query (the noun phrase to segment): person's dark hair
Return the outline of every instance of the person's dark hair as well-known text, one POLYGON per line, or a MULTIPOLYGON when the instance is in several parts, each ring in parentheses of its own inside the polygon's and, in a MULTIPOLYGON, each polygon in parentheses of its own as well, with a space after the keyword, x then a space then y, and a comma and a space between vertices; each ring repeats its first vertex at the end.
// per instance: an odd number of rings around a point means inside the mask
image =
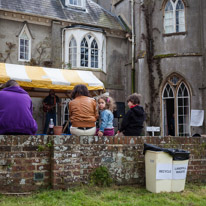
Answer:
POLYGON ((4 85, 4 88, 14 86, 19 86, 19 85, 16 81, 11 79, 12 80, 8 80, 4 85))
POLYGON ((52 88, 49 92, 49 95, 55 95, 55 92, 52 88))
POLYGON ((193 137, 200 137, 202 136, 198 133, 196 133, 191 136, 193 137))
POLYGON ((81 84, 77 85, 76 85, 73 90, 71 96, 72 99, 74 99, 79 96, 89 96, 89 92, 86 86, 81 84))
POLYGON ((127 102, 129 102, 129 101, 133 103, 134 104, 140 104, 140 101, 141 95, 136 93, 132 93, 134 94, 129 95, 127 99, 127 102))

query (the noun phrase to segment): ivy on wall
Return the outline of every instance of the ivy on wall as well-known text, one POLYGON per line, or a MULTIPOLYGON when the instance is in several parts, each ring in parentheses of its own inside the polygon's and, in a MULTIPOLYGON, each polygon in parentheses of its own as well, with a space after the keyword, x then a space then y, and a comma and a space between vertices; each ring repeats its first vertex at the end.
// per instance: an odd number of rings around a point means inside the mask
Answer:
POLYGON ((49 56, 47 50, 51 48, 51 40, 47 37, 45 37, 45 39, 37 44, 36 49, 35 47, 36 58, 31 58, 31 59, 28 63, 28 65, 33 66, 38 66, 43 65, 47 67, 51 67, 52 66, 52 62, 50 61, 45 61, 46 59, 50 59, 50 54, 49 56))
POLYGON ((15 44, 11 42, 6 42, 6 45, 7 47, 4 54, 2 53, 0 53, 0 62, 4 62, 5 63, 10 57, 12 52, 13 52, 16 45, 17 44, 15 44))
POLYGON ((154 54, 155 48, 154 39, 153 35, 154 31, 158 31, 160 34, 160 32, 157 28, 153 28, 153 21, 152 23, 155 5, 155 1, 153 0, 145 0, 141 7, 144 14, 145 24, 146 29, 145 33, 142 34, 142 39, 144 40, 146 47, 146 59, 148 67, 148 72, 149 90, 150 100, 148 105, 147 103, 147 106, 149 114, 149 119, 147 119, 148 123, 149 124, 155 126, 159 121, 159 113, 158 109, 160 106, 158 99, 159 101, 159 91, 163 78, 160 61, 161 61, 161 58, 154 58, 154 54), (154 72, 156 72, 158 77, 159 83, 156 87, 155 82, 155 77, 154 72))

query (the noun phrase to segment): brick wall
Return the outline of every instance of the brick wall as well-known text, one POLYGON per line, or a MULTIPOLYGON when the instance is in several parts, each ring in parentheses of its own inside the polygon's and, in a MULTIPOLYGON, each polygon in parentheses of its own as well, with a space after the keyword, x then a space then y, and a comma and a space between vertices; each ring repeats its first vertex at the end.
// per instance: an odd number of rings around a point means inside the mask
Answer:
POLYGON ((145 184, 145 171, 144 164, 143 145, 145 143, 153 144, 165 148, 176 148, 186 150, 191 152, 187 177, 187 182, 206 182, 206 137, 127 137, 118 138, 112 137, 102 137, 84 136, 80 137, 70 136, 0 136, 0 192, 25 192, 32 191, 50 186, 55 189, 63 189, 83 183, 87 183, 89 175, 93 169, 101 165, 107 166, 116 184, 145 184))
POLYGON ((48 136, 0 136, 0 192, 11 192, 15 193, 22 192, 28 192, 36 190, 42 187, 44 188, 50 186, 51 176, 50 170, 51 160, 51 154, 49 146, 49 141, 48 136))

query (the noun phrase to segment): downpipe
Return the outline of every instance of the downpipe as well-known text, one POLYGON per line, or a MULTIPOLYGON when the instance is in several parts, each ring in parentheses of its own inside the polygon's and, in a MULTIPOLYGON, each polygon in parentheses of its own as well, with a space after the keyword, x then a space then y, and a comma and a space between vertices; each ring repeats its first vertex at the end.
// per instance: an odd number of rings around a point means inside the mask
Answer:
POLYGON ((131 0, 131 13, 132 29, 132 65, 131 72, 132 86, 131 84, 132 88, 132 93, 136 92, 135 91, 135 33, 134 18, 134 6, 135 0, 131 0))

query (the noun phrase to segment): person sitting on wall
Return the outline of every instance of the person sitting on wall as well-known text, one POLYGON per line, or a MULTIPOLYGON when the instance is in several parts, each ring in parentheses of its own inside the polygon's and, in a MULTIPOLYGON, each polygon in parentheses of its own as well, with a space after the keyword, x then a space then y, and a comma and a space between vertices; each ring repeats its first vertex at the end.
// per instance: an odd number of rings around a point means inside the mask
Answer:
POLYGON ((89 97, 89 92, 86 86, 79 84, 81 85, 76 85, 73 90, 71 96, 73 100, 69 102, 69 117, 72 124, 71 128, 70 129, 71 134, 78 135, 76 136, 85 135, 94 135, 96 132, 96 121, 98 117, 98 112, 96 106, 96 101, 92 98, 89 97))
POLYGON ((49 126, 49 122, 52 117, 54 124, 55 126, 56 124, 56 104, 59 103, 59 97, 55 95, 55 91, 51 89, 48 96, 43 100, 43 109, 45 113, 46 111, 46 119, 43 133, 46 134, 47 134, 48 126, 49 126))
POLYGON ((121 133, 122 133, 126 136, 140 136, 142 131, 143 125, 143 123, 145 119, 145 113, 143 107, 139 105, 140 103, 140 95, 136 93, 129 95, 127 99, 128 107, 130 108, 124 117, 122 121, 120 131, 119 129, 118 134, 121 133))
POLYGON ((37 124, 32 115, 33 111, 32 105, 32 101, 28 93, 22 88, 19 85, 15 80, 10 80, 5 83, 4 87, 5 88, 0 91, 0 134, 9 135, 33 135, 36 133, 37 129, 37 124))

